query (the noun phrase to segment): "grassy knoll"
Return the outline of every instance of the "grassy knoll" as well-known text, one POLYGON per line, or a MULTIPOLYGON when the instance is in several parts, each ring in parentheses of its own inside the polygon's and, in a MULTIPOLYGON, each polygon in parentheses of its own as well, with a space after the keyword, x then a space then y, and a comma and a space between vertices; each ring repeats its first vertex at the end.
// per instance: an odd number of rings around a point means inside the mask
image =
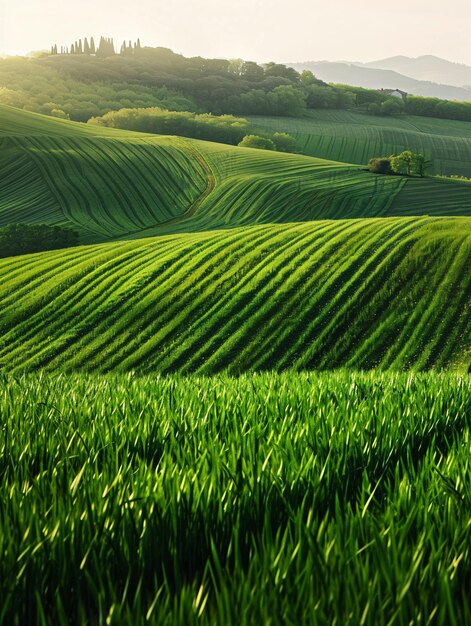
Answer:
POLYGON ((471 357, 471 220, 467 218, 387 218, 380 219, 320 221, 301 224, 267 225, 202 233, 184 234, 74 248, 0 260, 0 328, 0 368, 17 372, 45 367, 52 370, 130 371, 196 371, 210 373, 226 370, 235 373, 253 369, 329 369, 341 366, 360 368, 447 368, 467 371, 471 357))
POLYGON ((389 117, 379 117, 347 111, 320 111, 308 111, 303 118, 248 117, 250 121, 260 129, 270 132, 279 131, 287 132, 295 137, 301 150, 308 155, 350 163, 367 164, 369 159, 375 156, 387 156, 394 153, 399 153, 406 149, 424 153, 428 158, 433 159, 433 171, 438 174, 471 176, 471 123, 413 116, 389 117))
POLYGON ((156 625, 331 625, 397 626, 406 624, 463 625, 471 623, 468 582, 471 575, 469 510, 471 506, 470 475, 471 382, 467 376, 338 373, 245 375, 240 378, 159 378, 74 376, 5 378, 0 389, 0 449, 1 497, 0 624, 41 626, 156 625))
POLYGON ((45 223, 71 227, 81 233, 81 242, 94 242, 119 238, 133 238, 175 232, 197 231, 253 224, 398 215, 471 215, 471 187, 457 181, 427 181, 418 193, 402 194, 420 183, 397 177, 375 176, 354 165, 321 159, 246 149, 175 137, 146 135, 62 121, 2 106, 0 110, 0 225, 14 222, 45 223))

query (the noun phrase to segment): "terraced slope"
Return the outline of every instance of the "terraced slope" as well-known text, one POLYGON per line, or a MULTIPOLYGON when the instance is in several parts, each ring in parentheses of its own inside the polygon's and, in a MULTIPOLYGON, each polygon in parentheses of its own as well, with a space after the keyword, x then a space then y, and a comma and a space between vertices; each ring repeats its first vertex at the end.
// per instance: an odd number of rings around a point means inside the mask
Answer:
POLYGON ((259 128, 266 131, 285 131, 295 136, 302 151, 306 154, 322 158, 352 163, 365 164, 374 156, 386 156, 407 149, 423 152, 427 157, 433 160, 433 172, 438 174, 471 176, 471 123, 412 116, 405 116, 398 118, 379 117, 344 111, 318 111, 310 111, 306 117, 297 119, 289 118, 257 117, 248 118, 259 128))
POLYGON ((294 155, 239 148, 199 141, 191 143, 199 152, 207 167, 212 180, 210 193, 204 197, 197 210, 186 219, 136 233, 136 236, 206 230, 246 225, 330 219, 373 217, 384 215, 404 184, 404 180, 400 178, 374 176, 351 165, 294 155))
POLYGON ((399 216, 427 214, 432 215, 450 216, 471 215, 471 182, 456 180, 453 181, 428 177, 423 179, 415 178, 407 179, 400 191, 393 199, 384 215, 399 216))
POLYGON ((123 141, 122 133, 104 133, 100 130, 96 136, 84 125, 62 122, 2 107, 0 111, 1 166, 3 175, 0 184, 0 224, 16 221, 38 221, 68 225, 80 230, 83 240, 107 239, 154 224, 164 222, 181 214, 197 200, 207 185, 205 173, 194 156, 194 152, 184 139, 151 138, 127 133, 123 141))
POLYGON ((255 227, 91 246, 8 259, 0 262, 1 335, 0 367, 18 372, 43 367, 53 370, 117 370, 205 372, 275 369, 332 368, 342 366, 358 368, 444 368, 467 370, 471 360, 471 219, 462 218, 383 219, 322 221, 300 224, 255 227))
POLYGON ((8 149, 3 151, 2 169, 7 172, 18 172, 17 176, 5 176, 0 187, 0 224, 12 221, 26 221, 29 213, 35 220, 72 225, 82 233, 82 239, 90 241, 108 238, 150 235, 168 231, 214 228, 255 223, 299 221, 321 218, 376 216, 385 212, 402 184, 399 180, 374 178, 350 165, 299 156, 241 149, 172 137, 161 137, 93 127, 51 119, 0 106, 0 138, 8 149))
POLYGON ((139 134, 61 121, 0 106, 0 225, 14 221, 41 222, 71 226, 80 232, 82 242, 93 242, 119 238, 124 239, 178 232, 197 231, 255 224, 398 215, 471 215, 471 185, 446 181, 407 181, 403 178, 374 176, 356 166, 322 159, 245 149, 188 139, 139 134))

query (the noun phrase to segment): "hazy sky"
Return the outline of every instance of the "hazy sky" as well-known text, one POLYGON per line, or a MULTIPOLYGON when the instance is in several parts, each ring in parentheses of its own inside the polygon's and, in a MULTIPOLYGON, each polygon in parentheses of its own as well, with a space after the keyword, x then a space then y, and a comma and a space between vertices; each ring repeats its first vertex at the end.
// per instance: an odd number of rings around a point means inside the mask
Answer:
POLYGON ((117 42, 140 37, 143 45, 164 46, 187 55, 232 58, 242 57, 259 61, 349 60, 368 61, 398 54, 413 56, 433 54, 471 65, 471 48, 468 43, 471 30, 471 0, 392 0, 386 3, 370 0, 0 0, 0 52, 17 53, 47 48, 53 43, 70 44, 73 40, 91 35, 113 36, 117 42))

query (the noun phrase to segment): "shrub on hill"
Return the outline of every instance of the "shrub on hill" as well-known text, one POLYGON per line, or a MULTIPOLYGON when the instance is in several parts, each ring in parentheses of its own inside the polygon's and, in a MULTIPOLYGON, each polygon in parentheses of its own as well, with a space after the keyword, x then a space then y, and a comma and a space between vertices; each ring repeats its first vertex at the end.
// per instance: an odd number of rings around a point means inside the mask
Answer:
POLYGON ((42 224, 29 224, 15 223, 0 227, 0 258, 69 247, 73 246, 78 244, 78 233, 70 229, 42 224))
POLYGON ((369 171, 374 173, 386 175, 390 175, 394 173, 391 166, 391 162, 389 157, 379 157, 373 158, 369 160, 368 167, 369 171))
POLYGON ((281 152, 290 153, 299 153, 295 138, 287 133, 281 132, 275 132, 270 138, 274 144, 277 151, 281 152))
POLYGON ((408 96, 405 101, 405 107, 406 113, 413 115, 465 121, 471 121, 471 102, 447 101, 432 97, 412 96, 408 96))
POLYGON ((247 135, 238 145, 241 147, 261 149, 270 150, 276 150, 276 146, 274 142, 270 139, 265 137, 254 135, 247 135))

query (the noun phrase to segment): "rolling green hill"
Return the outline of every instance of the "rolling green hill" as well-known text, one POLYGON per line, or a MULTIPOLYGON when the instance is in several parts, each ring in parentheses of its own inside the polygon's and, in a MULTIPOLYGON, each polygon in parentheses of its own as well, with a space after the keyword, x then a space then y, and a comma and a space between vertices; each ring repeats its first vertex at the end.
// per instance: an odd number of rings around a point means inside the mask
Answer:
POLYGON ((175 137, 148 135, 88 126, 55 119, 0 106, 0 225, 15 222, 42 222, 72 227, 80 232, 82 242, 96 242, 119 238, 134 238, 176 232, 197 231, 263 223, 282 223, 314 220, 407 215, 471 215, 471 185, 457 181, 436 180, 418 181, 395 177, 375 176, 354 165, 310 157, 245 149, 175 137))
POLYGON ((1 168, 0 191, 0 223, 19 221, 70 225, 79 230, 85 243, 114 239, 115 243, 2 260, 0 264, 2 309, 1 317, 0 367, 16 370, 45 367, 53 369, 200 371, 261 369, 358 367, 425 368, 469 368, 470 219, 407 219, 413 216, 471 216, 471 184, 437 179, 409 180, 399 177, 375 176, 353 165, 303 156, 231 147, 214 143, 88 127, 2 107, 0 111, 1 168))
POLYGON ((310 157, 236 148, 191 140, 93 128, 0 107, 0 224, 21 221, 73 226, 88 245, 0 259, 0 498, 0 545, 0 624, 149 626, 153 624, 204 626, 334 624, 377 626, 471 624, 469 600, 470 557, 471 283, 471 184, 457 181, 376 176, 355 165, 310 157))
POLYGON ((308 111, 303 118, 249 117, 253 124, 263 131, 271 132, 278 131, 288 132, 296 138, 300 149, 308 155, 352 163, 366 164, 370 158, 377 156, 386 156, 408 149, 424 153, 427 157, 433 160, 433 172, 437 174, 471 176, 471 123, 413 116, 389 117, 379 117, 347 111, 317 111, 308 111))
POLYGON ((447 368, 467 371, 471 361, 471 220, 464 218, 399 218, 387 219, 320 221, 303 224, 269 225, 96 245, 1 260, 0 265, 1 328, 0 367, 15 372, 45 367, 52 370, 214 372, 224 370, 234 373, 252 369, 327 369, 343 366, 355 368, 447 368))

